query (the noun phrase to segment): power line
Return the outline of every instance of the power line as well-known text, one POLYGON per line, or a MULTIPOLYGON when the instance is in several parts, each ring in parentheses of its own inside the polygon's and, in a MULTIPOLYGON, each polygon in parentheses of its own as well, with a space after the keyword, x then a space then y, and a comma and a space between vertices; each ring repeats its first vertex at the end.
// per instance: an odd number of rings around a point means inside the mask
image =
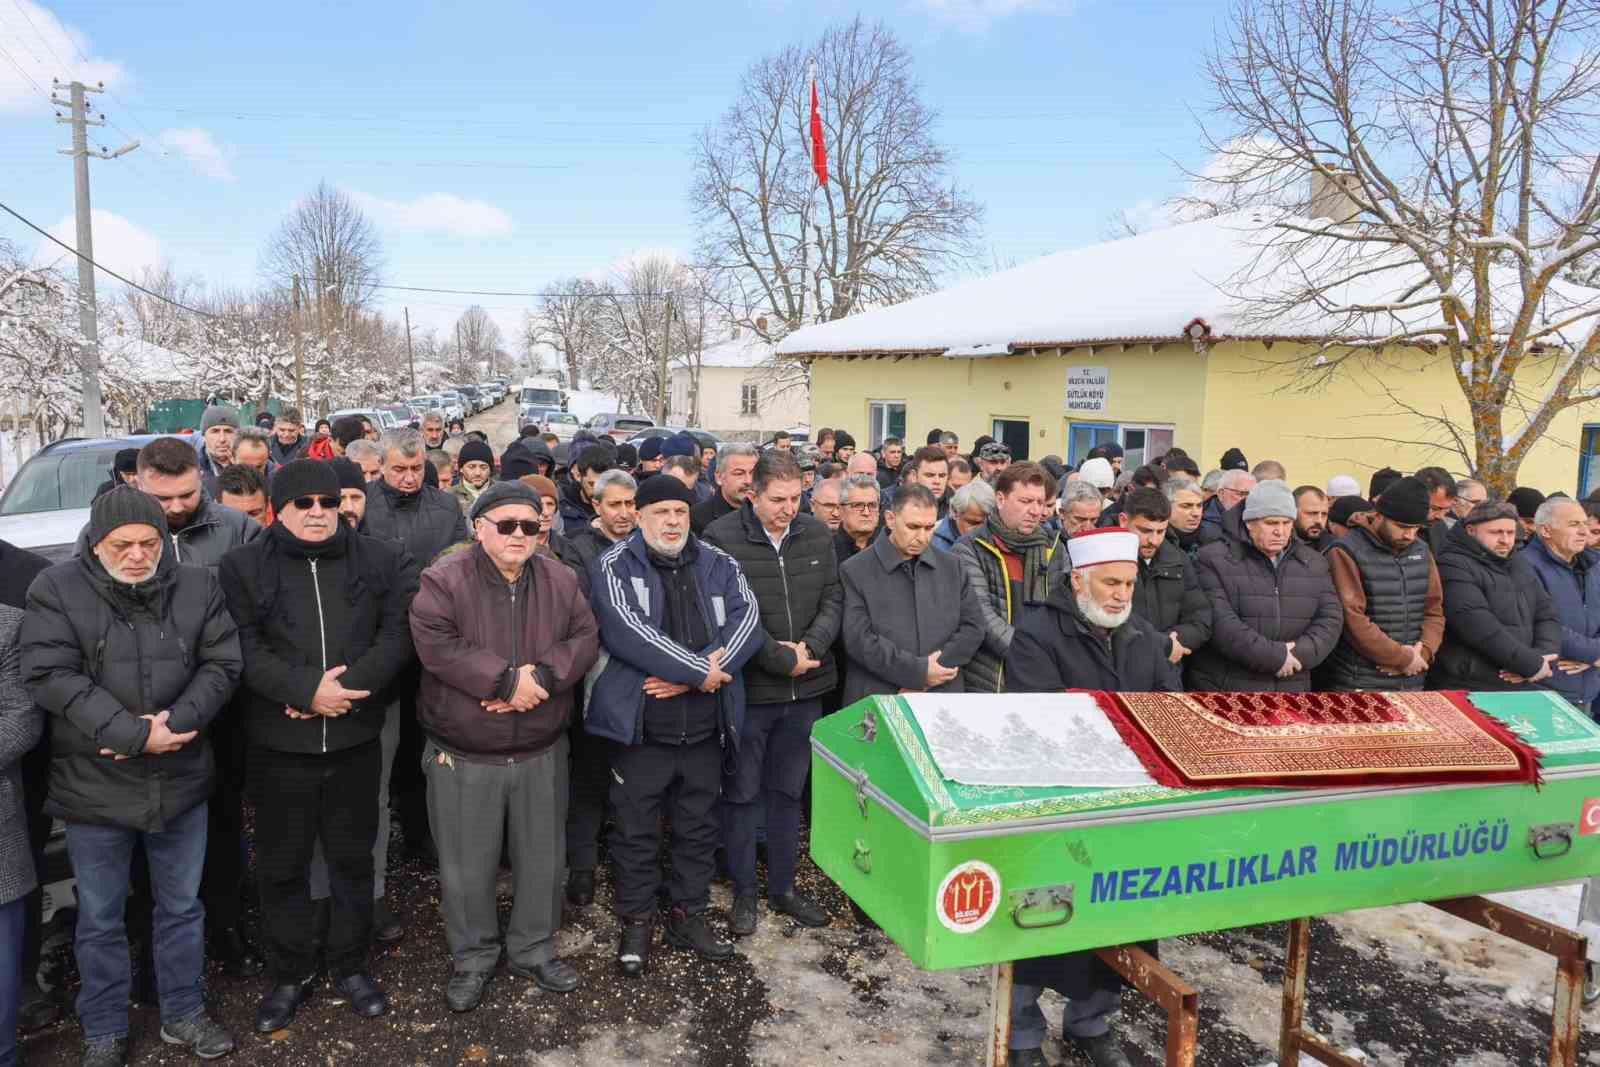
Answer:
POLYGON ((0 208, 29 228, 78 258, 87 262, 94 268, 122 282, 132 288, 146 295, 187 312, 208 319, 217 319, 222 317, 189 306, 151 290, 86 256, 81 255, 75 248, 66 244, 1 201, 0 208))

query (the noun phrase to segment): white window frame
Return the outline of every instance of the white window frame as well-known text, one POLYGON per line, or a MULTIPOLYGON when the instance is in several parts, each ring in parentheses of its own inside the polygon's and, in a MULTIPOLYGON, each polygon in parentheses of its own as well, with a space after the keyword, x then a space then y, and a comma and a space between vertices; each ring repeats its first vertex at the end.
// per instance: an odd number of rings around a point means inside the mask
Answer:
POLYGON ((909 428, 909 405, 905 399, 873 399, 868 401, 868 449, 878 449, 885 438, 892 435, 889 431, 889 409, 894 406, 899 406, 902 410, 902 417, 909 428))
MULTIPOLYGON (((1171 431, 1176 444, 1176 424, 1164 423, 1118 423, 1117 439, 1124 449, 1128 449, 1127 438, 1128 430, 1141 431, 1145 432, 1146 447, 1143 451, 1148 451, 1149 431, 1171 431)), ((1139 465, 1147 464, 1151 461, 1147 456, 1141 458, 1140 464, 1125 464, 1124 469, 1130 470, 1139 465)))
POLYGON ((757 382, 745 381, 741 383, 741 396, 740 415, 745 416, 755 416, 759 414, 759 386, 757 382))

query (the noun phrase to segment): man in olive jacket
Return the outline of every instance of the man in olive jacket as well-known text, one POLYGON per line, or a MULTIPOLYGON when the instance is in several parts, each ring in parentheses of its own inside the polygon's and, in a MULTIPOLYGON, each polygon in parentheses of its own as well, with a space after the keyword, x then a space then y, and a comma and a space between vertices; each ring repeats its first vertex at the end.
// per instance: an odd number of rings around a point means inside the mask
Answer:
POLYGON ((842 639, 849 660, 842 701, 846 705, 869 695, 913 691, 964 692, 961 670, 984 640, 984 622, 963 568, 952 554, 930 550, 931 538, 939 520, 937 499, 925 486, 910 482, 898 489, 885 516, 886 534, 840 567, 844 596, 842 639))
POLYGON ((163 1040, 188 1047, 207 1059, 233 1050, 233 1037, 205 1013, 201 983, 204 955, 204 912, 198 898, 214 764, 205 731, 232 695, 241 670, 239 641, 216 578, 208 569, 177 563, 160 503, 132 486, 122 486, 94 501, 86 537, 89 552, 43 571, 30 587, 22 632, 23 680, 34 700, 51 716, 52 763, 46 811, 65 820, 67 846, 77 883, 79 911, 75 950, 83 985, 76 1005, 87 1045, 84 1063, 97 1067, 125 1062, 131 965, 124 915, 134 843, 145 846, 155 898, 158 981, 163 1040))
POLYGON ((755 464, 749 501, 705 527, 705 542, 723 550, 739 565, 757 601, 764 644, 745 667, 746 723, 724 793, 725 841, 735 892, 731 931, 740 937, 754 933, 757 922, 756 832, 764 809, 767 822, 768 906, 810 927, 826 925, 828 914, 794 887, 801 799, 810 762, 810 730, 821 714, 821 698, 837 684, 832 646, 839 632, 843 596, 830 532, 820 520, 798 513, 804 480, 795 459, 786 452, 765 453, 755 464))
POLYGON ((504 941, 510 971, 552 992, 567 993, 579 985, 576 970, 554 956, 555 933, 560 923, 569 750, 567 734, 575 690, 599 654, 598 626, 570 567, 533 551, 541 526, 542 500, 531 487, 515 481, 492 484, 474 502, 471 515, 477 544, 446 557, 424 571, 411 613, 411 629, 423 672, 418 704, 426 740, 424 754, 429 816, 440 852, 441 905, 454 968, 446 989, 449 1008, 459 1012, 475 1009, 499 960, 502 939, 496 900, 496 878, 504 844, 513 870, 514 900, 504 941))
POLYGON ((280 469, 272 485, 272 504, 278 520, 261 540, 225 555, 219 574, 244 652, 244 683, 238 705, 248 734, 263 934, 273 972, 272 987, 258 1008, 257 1030, 270 1033, 287 1026, 310 991, 317 969, 310 876, 314 844, 321 838, 332 892, 324 949, 335 988, 358 1015, 371 1018, 387 1011, 387 1000, 368 975, 367 954, 373 927, 374 841, 379 827, 380 732, 384 724, 386 691, 413 659, 407 614, 417 581, 416 567, 402 546, 357 534, 339 518, 340 477, 328 462, 299 458, 280 469))

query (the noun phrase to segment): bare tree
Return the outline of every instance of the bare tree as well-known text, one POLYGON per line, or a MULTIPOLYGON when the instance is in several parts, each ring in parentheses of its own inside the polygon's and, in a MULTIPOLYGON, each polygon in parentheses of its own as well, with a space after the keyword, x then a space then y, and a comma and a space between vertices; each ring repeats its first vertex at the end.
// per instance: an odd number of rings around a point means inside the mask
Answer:
POLYGON ((556 281, 541 291, 538 310, 526 319, 525 341, 530 361, 534 358, 534 347, 542 344, 552 347, 567 371, 569 388, 575 389, 602 341, 603 333, 601 321, 606 305, 601 284, 589 279, 573 277, 556 281))
POLYGON ((755 62, 742 77, 736 102, 719 122, 699 133, 694 150, 695 179, 691 197, 700 229, 699 260, 715 277, 714 288, 729 319, 771 341, 805 324, 838 319, 872 306, 892 304, 933 289, 940 273, 974 255, 982 212, 978 204, 948 176, 952 159, 933 135, 936 112, 922 101, 909 54, 889 28, 856 20, 830 28, 810 47, 793 46, 755 62), (829 185, 819 190, 811 168, 809 62, 815 61, 830 173, 829 185))
POLYGON ((294 277, 299 276, 317 335, 326 340, 332 331, 350 327, 356 315, 369 307, 376 285, 382 281, 382 245, 375 228, 356 204, 343 191, 323 180, 296 205, 270 240, 263 256, 263 272, 277 285, 288 292, 294 277))
POLYGON ((1600 125, 1595 118, 1600 95, 1600 13, 1592 3, 1479 0, 1241 0, 1208 65, 1225 131, 1210 140, 1222 163, 1216 180, 1259 197, 1287 197, 1291 186, 1317 182, 1323 194, 1304 216, 1279 216, 1273 258, 1260 266, 1282 281, 1256 310, 1263 324, 1309 313, 1336 323, 1334 343, 1301 348, 1293 358, 1302 383, 1313 384, 1395 346, 1417 346, 1448 362, 1471 416, 1470 432, 1444 412, 1409 410, 1432 428, 1425 435, 1499 491, 1514 486, 1519 466, 1559 411, 1600 397, 1593 371, 1600 351, 1600 293, 1562 280, 1576 265, 1600 249, 1600 125))
POLYGON ((483 307, 473 304, 463 312, 456 324, 459 341, 459 353, 455 363, 458 380, 465 382, 473 380, 477 375, 477 365, 480 361, 493 364, 502 340, 501 330, 483 307))

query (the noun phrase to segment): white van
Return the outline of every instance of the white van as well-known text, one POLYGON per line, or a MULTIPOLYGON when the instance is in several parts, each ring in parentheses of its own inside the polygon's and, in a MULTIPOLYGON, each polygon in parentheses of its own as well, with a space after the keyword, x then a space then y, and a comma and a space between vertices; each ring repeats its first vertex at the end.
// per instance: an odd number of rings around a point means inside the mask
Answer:
POLYGON ((519 406, 523 408, 553 409, 566 410, 566 398, 558 380, 552 377, 525 377, 518 398, 519 406))

